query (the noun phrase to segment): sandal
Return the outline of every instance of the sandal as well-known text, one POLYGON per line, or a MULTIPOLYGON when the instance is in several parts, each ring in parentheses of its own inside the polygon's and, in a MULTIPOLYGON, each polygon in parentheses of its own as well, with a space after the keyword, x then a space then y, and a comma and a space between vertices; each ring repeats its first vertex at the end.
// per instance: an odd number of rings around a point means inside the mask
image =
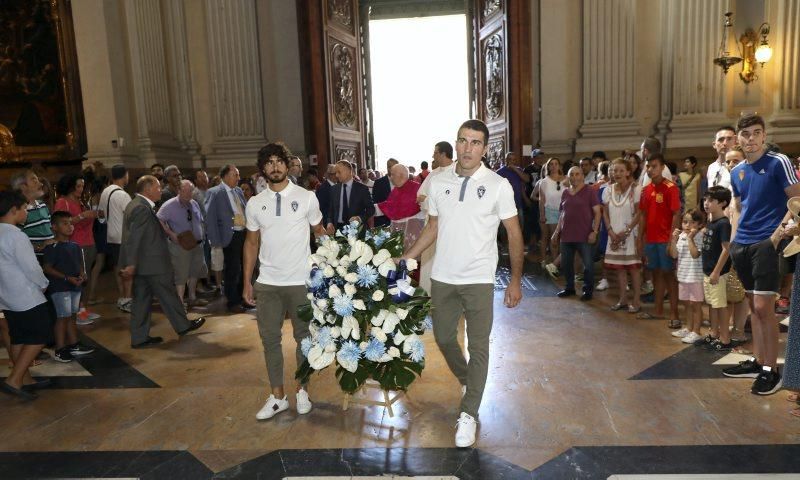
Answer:
POLYGON ((646 320, 662 319, 664 318, 660 316, 656 316, 647 312, 641 312, 635 316, 637 319, 646 320))
POLYGON ((679 329, 683 326, 682 325, 681 321, 677 319, 671 319, 668 323, 668 328, 673 329, 679 329))
POLYGON ((630 307, 626 304, 620 303, 618 303, 614 305, 609 308, 613 311, 618 311, 630 307))
POLYGON ((640 312, 641 308, 640 306, 628 305, 627 312, 630 314, 635 314, 640 312))

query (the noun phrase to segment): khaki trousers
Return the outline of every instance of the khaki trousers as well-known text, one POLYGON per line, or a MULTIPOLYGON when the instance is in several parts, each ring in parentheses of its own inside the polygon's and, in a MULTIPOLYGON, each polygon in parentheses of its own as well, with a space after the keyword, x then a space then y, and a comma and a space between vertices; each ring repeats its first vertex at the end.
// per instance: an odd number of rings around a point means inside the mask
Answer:
POLYGON ((287 311, 292 323, 294 338, 296 342, 296 359, 298 367, 302 364, 305 358, 302 353, 300 344, 302 340, 309 335, 308 323, 299 319, 297 313, 297 308, 308 301, 306 297, 307 290, 305 286, 281 286, 267 285, 257 282, 253 285, 256 298, 257 316, 257 323, 262 342, 269 380, 271 388, 284 386, 284 373, 283 356, 281 343, 282 337, 281 330, 287 311))

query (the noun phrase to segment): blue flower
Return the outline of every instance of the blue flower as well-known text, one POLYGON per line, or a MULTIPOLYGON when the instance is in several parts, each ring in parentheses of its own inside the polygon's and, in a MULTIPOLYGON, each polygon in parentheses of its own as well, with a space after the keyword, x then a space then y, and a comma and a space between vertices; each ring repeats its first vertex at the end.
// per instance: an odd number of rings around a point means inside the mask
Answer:
POLYGON ((319 288, 323 286, 325 282, 322 270, 314 266, 311 271, 309 281, 308 279, 306 283, 310 290, 314 291, 319 288))
POLYGON ((373 236, 373 239, 375 246, 379 248, 384 242, 390 238, 391 234, 388 232, 384 230, 380 230, 378 233, 373 236))
POLYGON ((343 295, 338 295, 333 298, 333 308, 337 315, 339 315, 343 317, 352 315, 354 308, 352 298, 350 295, 342 294, 343 295))
POLYGON ((409 343, 408 347, 411 360, 418 363, 424 359, 424 345, 420 339, 410 339, 406 341, 409 343))
POLYGON ((358 267, 357 271, 358 277, 356 284, 361 287, 365 287, 369 288, 377 284, 378 278, 378 273, 376 268, 371 265, 364 265, 358 267))
POLYGON ((359 228, 358 222, 351 222, 350 224, 345 226, 340 229, 340 232, 345 236, 349 237, 353 237, 357 236, 359 228))
POLYGON ((376 362, 380 360, 386 352, 384 343, 374 337, 371 337, 370 341, 369 341, 364 353, 366 358, 371 361, 375 361, 376 362))
POLYGON ((427 315, 423 322, 423 326, 425 330, 431 330, 433 327, 432 321, 432 317, 427 315))
POLYGON ((343 343, 340 348, 338 354, 341 362, 358 362, 362 355, 362 353, 357 343, 351 340, 343 343))
POLYGON ((307 357, 308 355, 309 350, 312 348, 313 344, 311 337, 305 337, 301 342, 301 351, 303 355, 303 356, 307 357))
POLYGON ((331 329, 328 325, 320 329, 317 334, 317 342, 321 348, 325 348, 334 341, 333 337, 331 335, 331 329))

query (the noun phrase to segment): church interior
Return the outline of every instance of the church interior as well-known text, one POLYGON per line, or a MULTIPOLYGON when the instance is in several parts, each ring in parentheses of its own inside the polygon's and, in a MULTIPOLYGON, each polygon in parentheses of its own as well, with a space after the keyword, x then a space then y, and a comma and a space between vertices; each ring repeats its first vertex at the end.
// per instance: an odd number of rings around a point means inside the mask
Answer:
MULTIPOLYGON (((703 166, 715 162, 714 133, 746 112, 764 117, 769 141, 792 158, 800 155, 800 0, 8 0, 0 3, 0 180, 3 189, 15 173, 30 168, 53 183, 65 173, 124 165, 134 179, 155 164, 179 166, 185 177, 202 168, 214 176, 225 164, 235 164, 245 176, 256 172, 256 153, 268 142, 281 141, 308 166, 321 172, 342 159, 364 168, 384 169, 386 158, 376 158, 373 138, 368 24, 370 20, 464 14, 467 29, 470 115, 485 121, 489 129, 487 160, 498 161, 513 151, 528 159, 535 148, 550 156, 572 161, 603 150, 612 158, 625 150, 635 151, 648 135, 661 141, 666 159, 678 162, 692 154, 703 166), (756 48, 767 41, 772 57, 756 59, 756 48)), ((641 320, 623 311, 610 311, 617 294, 597 290, 591 303, 556 298, 564 279, 552 279, 537 261, 525 261, 521 304, 512 310, 502 305, 510 258, 502 247, 495 291, 489 374, 481 408, 477 443, 470 449, 455 448, 452 440, 461 392, 431 334, 422 337, 427 354, 424 373, 388 407, 380 390, 367 389, 346 401, 331 368, 310 379, 314 411, 302 416, 292 410, 266 422, 253 417, 267 395, 267 372, 254 313, 227 313, 221 300, 210 296, 207 308, 189 311, 189 318, 206 317, 204 329, 178 338, 155 303, 153 332, 166 342, 145 350, 131 350, 127 314, 116 308, 114 271, 102 272, 97 296, 109 299, 92 307, 102 318, 80 329, 81 340, 96 351, 69 364, 46 360, 31 370, 35 377, 50 378, 54 384, 33 403, 0 395, 0 478, 285 479, 699 479, 800 478, 800 419, 790 416, 785 391, 769 396, 751 395, 748 379, 726 378, 720 372, 748 357, 698 349, 670 336, 664 320, 641 320)), ((282 331, 287 373, 296 370, 291 322, 282 331)), ((408 138, 429 147, 441 140, 454 141, 458 125, 452 125, 453 138, 408 138)), ((436 117, 436 104, 416 107, 419 116, 436 117)), ((5 350, 0 348, 0 377, 10 373, 5 350)), ((448 72, 427 72, 433 82, 448 82, 448 72)), ((413 166, 429 158, 398 159, 413 166)), ((395 93, 414 101, 414 90, 395 93)), ((782 327, 780 348, 785 350, 786 328, 782 327)))

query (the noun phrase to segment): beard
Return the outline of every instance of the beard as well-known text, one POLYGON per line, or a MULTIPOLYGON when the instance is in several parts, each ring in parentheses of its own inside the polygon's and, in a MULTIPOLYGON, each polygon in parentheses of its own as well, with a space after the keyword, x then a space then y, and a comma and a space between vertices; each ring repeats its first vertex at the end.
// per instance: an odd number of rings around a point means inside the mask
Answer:
POLYGON ((286 180, 287 176, 288 176, 288 172, 282 174, 278 172, 275 172, 268 175, 267 176, 267 181, 271 184, 276 184, 281 183, 286 180))

